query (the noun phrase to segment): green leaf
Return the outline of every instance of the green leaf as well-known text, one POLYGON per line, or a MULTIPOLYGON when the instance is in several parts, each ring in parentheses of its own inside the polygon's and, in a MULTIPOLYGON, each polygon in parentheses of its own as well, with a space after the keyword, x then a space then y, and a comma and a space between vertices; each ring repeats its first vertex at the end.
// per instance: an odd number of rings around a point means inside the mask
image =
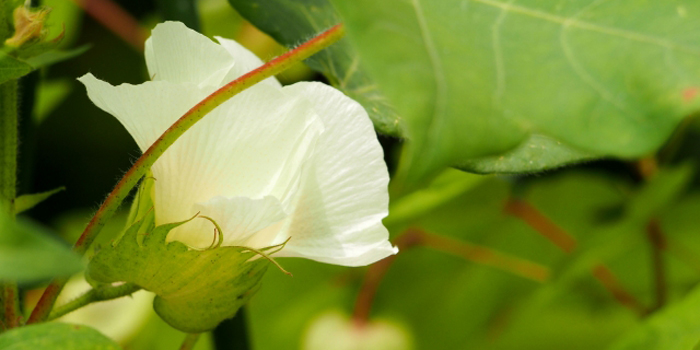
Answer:
POLYGON ((32 66, 36 69, 44 67, 60 62, 76 57, 84 53, 90 49, 91 45, 84 45, 73 49, 63 50, 51 50, 26 59, 26 62, 32 66))
MULTIPOLYGON (((406 135, 410 141, 403 170, 411 184, 445 166, 470 163, 481 157, 500 157, 528 141, 532 135, 542 135, 567 145, 570 150, 556 153, 542 165, 548 168, 572 161, 571 152, 600 157, 607 156, 631 158, 651 153, 664 142, 682 118, 696 110, 700 104, 700 47, 696 39, 700 32, 697 19, 700 3, 690 0, 659 2, 635 0, 609 1, 586 0, 565 2, 529 0, 450 0, 436 1, 406 0, 332 0, 346 23, 349 37, 359 53, 364 67, 405 121, 406 135)), ((512 166, 494 170, 509 172, 520 171, 517 160, 512 166)))
POLYGON ((696 288, 681 301, 670 306, 649 318, 644 323, 614 344, 609 350, 690 350, 697 349, 700 342, 700 315, 697 311, 700 307, 700 288, 696 288))
POLYGON ((34 69, 32 66, 25 62, 8 55, 4 52, 0 52, 0 84, 10 80, 17 79, 25 75, 30 73, 34 69))
POLYGON ((15 199, 14 205, 14 209, 15 215, 23 212, 30 209, 57 193, 65 190, 65 187, 60 187, 46 192, 34 194, 22 195, 15 199))
POLYGON ((0 280, 6 280, 27 283, 47 280, 56 277, 66 277, 81 271, 83 267, 80 258, 71 251, 67 245, 58 241, 38 225, 22 220, 15 221, 3 213, 0 217, 0 280))
MULTIPOLYGON (((229 0, 229 2, 242 16, 283 45, 293 47, 340 22, 338 15, 329 0, 306 0, 302 1, 286 0, 229 0)), ((333 85, 364 106, 379 131, 385 134, 398 136, 401 132, 402 124, 397 114, 367 74, 356 52, 346 38, 304 61, 312 68, 324 74, 333 85)))
POLYGON ((596 158, 593 154, 587 153, 573 149, 549 137, 542 135, 532 134, 528 140, 517 147, 500 155, 482 157, 456 163, 456 168, 471 172, 483 174, 494 173, 528 173, 551 169, 596 158))
POLYGON ((220 247, 199 251, 190 249, 180 242, 166 243, 165 239, 169 231, 191 220, 157 226, 150 230, 154 214, 151 209, 146 217, 136 222, 126 230, 124 234, 108 246, 100 248, 88 265, 87 275, 88 281, 96 287, 104 283, 129 282, 155 293, 154 308, 160 317, 173 327, 188 333, 198 333, 211 330, 225 319, 233 317, 239 308, 247 302, 260 286, 260 281, 269 263, 264 259, 249 260, 256 255, 248 249, 237 247, 220 247))
POLYGON ((14 329, 0 335, 0 350, 32 350, 39 349, 62 350, 117 350, 121 349, 115 342, 93 329, 86 326, 62 323, 47 323, 43 324, 33 325, 14 329))

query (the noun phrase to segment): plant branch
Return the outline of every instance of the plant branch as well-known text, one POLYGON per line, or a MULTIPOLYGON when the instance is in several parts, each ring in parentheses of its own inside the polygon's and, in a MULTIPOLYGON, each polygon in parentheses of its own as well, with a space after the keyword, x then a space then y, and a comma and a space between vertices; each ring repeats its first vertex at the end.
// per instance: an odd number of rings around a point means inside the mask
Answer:
POLYGON ((189 350, 193 349, 197 342, 201 334, 202 333, 189 333, 184 340, 180 348, 178 349, 183 350, 189 350))
POLYGON ((53 320, 63 316, 69 313, 92 303, 110 300, 130 295, 142 289, 140 287, 131 283, 127 283, 117 286, 111 286, 99 288, 93 288, 82 295, 65 304, 58 307, 52 311, 48 319, 49 320, 53 320))
MULTIPOLYGON (((547 267, 485 247, 438 235, 428 233, 422 230, 414 228, 401 233, 393 242, 398 247, 401 254, 411 247, 424 246, 455 255, 476 263, 493 267, 505 271, 539 282, 547 281, 550 273, 547 267)), ((370 266, 366 274, 355 304, 353 318, 357 324, 364 324, 368 318, 372 303, 382 280, 398 255, 394 255, 386 258, 370 266)))
POLYGON ((638 314, 640 316, 648 315, 648 310, 639 300, 626 290, 609 268, 604 265, 600 264, 593 267, 592 274, 611 294, 617 302, 638 314))
POLYGON ((655 302, 651 309, 652 312, 661 308, 664 306, 667 300, 667 282, 663 252, 666 248, 666 243, 659 221, 653 218, 647 225, 647 232, 649 240, 651 244, 652 266, 654 276, 655 298, 655 302))
MULTIPOLYGON (((359 325, 363 325, 367 322, 372 305, 380 284, 389 269, 399 254, 390 256, 371 265, 369 267, 366 273, 355 303, 355 308, 353 314, 354 321, 359 325)), ((414 230, 407 230, 396 238, 393 243, 399 249, 399 253, 405 252, 405 250, 414 246, 420 241, 420 231, 414 230)))
POLYGON ((90 16, 139 52, 143 52, 146 38, 146 32, 134 17, 114 2, 109 0, 72 0, 79 6, 90 16))
MULTIPOLYGON (((504 211, 509 214, 521 219, 536 231, 549 240, 566 253, 572 253, 578 244, 575 238, 542 213, 534 206, 522 200, 510 199, 506 204, 504 211)), ((593 268, 592 273, 595 278, 603 285, 620 304, 631 309, 640 315, 647 314, 646 308, 630 293, 623 286, 608 267, 602 264, 598 264, 593 268)))
MULTIPOLYGON (((163 133, 133 165, 121 179, 95 214, 74 246, 74 250, 79 254, 84 254, 108 219, 115 213, 118 207, 141 178, 145 176, 148 171, 158 158, 185 132, 197 122, 214 109, 232 97, 257 83, 277 74, 318 52, 339 40, 345 34, 343 25, 339 24, 292 50, 272 60, 258 68, 225 85, 194 106, 163 133)), ((60 280, 51 284, 44 293, 29 319, 28 323, 40 322, 46 319, 48 313, 66 280, 60 280)))
POLYGON ((519 218, 566 253, 571 253, 576 249, 577 243, 575 238, 557 225, 544 215, 536 208, 526 201, 515 199, 509 199, 506 203, 505 208, 505 212, 519 218))
POLYGON ((467 260, 480 264, 493 267, 538 282, 543 282, 547 281, 550 275, 549 268, 536 263, 489 248, 438 235, 424 233, 422 237, 421 244, 435 249, 462 257, 467 260))

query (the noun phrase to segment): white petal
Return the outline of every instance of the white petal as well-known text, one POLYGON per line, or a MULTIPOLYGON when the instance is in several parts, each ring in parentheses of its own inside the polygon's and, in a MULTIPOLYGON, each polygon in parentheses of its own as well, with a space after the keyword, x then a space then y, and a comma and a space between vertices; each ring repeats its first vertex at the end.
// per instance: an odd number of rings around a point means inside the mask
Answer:
POLYGON ((208 94, 190 84, 175 84, 165 81, 157 81, 147 82, 140 85, 122 84, 116 87, 96 78, 89 73, 77 79, 85 85, 89 97, 98 107, 116 117, 125 127, 135 140, 142 151, 146 150, 158 137, 180 117, 208 94))
MULTIPOLYGON (((286 97, 280 90, 264 84, 260 84, 234 97, 205 117, 182 136, 152 167, 153 176, 157 179, 155 185, 156 223, 176 222, 193 215, 199 210, 194 205, 198 203, 207 203, 214 205, 210 200, 215 197, 247 197, 255 200, 272 195, 287 207, 298 185, 302 167, 314 148, 315 141, 323 129, 308 101, 286 97)), ((244 238, 231 236, 227 242, 236 242, 244 238)), ((260 247, 269 246, 274 237, 270 237, 270 241, 261 243, 260 247)), ((212 216, 217 221, 226 222, 227 218, 212 216)))
POLYGON ((234 61, 230 54, 222 47, 203 35, 188 28, 182 23, 169 21, 157 25, 153 30, 150 38, 146 41, 145 48, 146 61, 149 73, 153 80, 160 81, 168 81, 176 83, 193 83, 201 87, 208 86, 218 87, 225 83, 224 78, 234 65, 234 61))
POLYGON ((381 222, 388 212, 388 194, 387 187, 389 178, 382 151, 370 120, 362 106, 332 87, 319 83, 298 83, 282 89, 287 95, 304 97, 313 103, 315 110, 322 119, 325 130, 317 142, 315 156, 304 176, 295 209, 290 215, 274 243, 280 243, 290 237, 290 241, 278 255, 304 257, 323 262, 351 266, 366 265, 398 252, 388 241, 388 232, 381 222))
MULTIPOLYGON (((231 198, 215 197, 203 203, 196 203, 193 209, 202 215, 214 218, 223 231, 224 237, 223 246, 244 245, 251 235, 283 219, 286 215, 279 200, 271 196, 267 196, 260 199, 253 199, 246 197, 235 197, 231 198)), ((168 241, 180 241, 193 248, 202 249, 210 247, 215 241, 214 226, 211 222, 198 218, 171 231, 168 236, 168 241)))
MULTIPOLYGON (((216 38, 223 48, 227 50, 235 62, 234 66, 229 72, 224 80, 227 82, 231 81, 263 65, 265 63, 252 52, 234 40, 227 39, 217 36, 216 38)), ((275 77, 271 77, 263 81, 276 87, 281 88, 281 85, 275 77)))

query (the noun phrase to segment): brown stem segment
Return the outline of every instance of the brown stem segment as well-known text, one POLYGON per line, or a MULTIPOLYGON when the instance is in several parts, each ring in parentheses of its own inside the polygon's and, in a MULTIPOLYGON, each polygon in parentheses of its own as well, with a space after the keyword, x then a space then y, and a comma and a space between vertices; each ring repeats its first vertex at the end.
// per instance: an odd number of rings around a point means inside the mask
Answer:
POLYGON ((473 244, 443 236, 425 233, 422 237, 422 245, 456 255, 473 262, 510 272, 516 275, 538 282, 546 282, 551 274, 548 268, 539 264, 514 256, 509 255, 486 247, 473 244))
POLYGON ((641 316, 647 314, 648 312, 644 305, 636 298, 625 289, 610 269, 603 265, 600 264, 593 267, 592 272, 593 276, 609 291, 616 301, 641 316))
MULTIPOLYGON (((547 267, 488 248, 443 236, 429 233, 415 228, 406 231, 397 237, 394 242, 400 252, 404 252, 409 248, 417 246, 424 246, 455 255, 473 262, 493 267, 539 282, 547 281, 550 273, 547 267)), ((370 309, 379 286, 386 273, 395 260, 396 255, 386 258, 370 266, 367 272, 356 301, 353 319, 360 325, 365 323, 369 316, 370 309)))
POLYGON ((504 208, 505 212, 519 218, 562 250, 567 253, 571 253, 576 249, 577 243, 576 239, 567 232, 554 223, 536 208, 526 201, 515 199, 509 199, 504 208))
POLYGON ((143 53, 146 36, 145 31, 134 17, 114 2, 109 0, 72 0, 79 6, 89 15, 113 33, 138 51, 143 53))
MULTIPOLYGON (((344 36, 344 28, 342 24, 338 24, 294 49, 289 51, 254 70, 225 85, 194 106, 163 133, 133 165, 121 179, 90 221, 74 246, 74 251, 79 254, 84 254, 108 219, 115 213, 121 203, 142 177, 144 177, 155 162, 178 138, 197 122, 214 109, 232 97, 257 83, 277 74, 331 45, 344 36)), ((34 323, 46 320, 50 311, 66 281, 60 280, 53 282, 45 291, 29 318, 28 323, 34 323)))
MULTIPOLYGON (((368 319, 371 308, 378 289, 381 282, 398 255, 392 255, 369 266, 355 303, 353 318, 356 324, 360 325, 364 325, 368 319)), ((421 236, 420 231, 414 230, 409 230, 395 238, 394 245, 402 252, 418 244, 421 240, 421 236)))
POLYGON ((647 232, 649 240, 651 244, 652 266, 654 276, 655 302, 651 310, 652 312, 661 308, 664 306, 667 300, 667 282, 663 252, 666 248, 666 243, 659 221, 656 219, 652 219, 647 226, 647 232))
MULTIPOLYGON (((542 213, 535 207, 525 201, 514 199, 510 199, 506 204, 504 211, 509 214, 519 218, 566 253, 572 253, 578 244, 574 237, 564 230, 542 213)), ((594 277, 610 292, 614 299, 624 306, 631 309, 640 315, 647 314, 647 309, 631 293, 627 292, 623 285, 620 283, 611 270, 603 264, 599 264, 594 267, 592 271, 594 277)))

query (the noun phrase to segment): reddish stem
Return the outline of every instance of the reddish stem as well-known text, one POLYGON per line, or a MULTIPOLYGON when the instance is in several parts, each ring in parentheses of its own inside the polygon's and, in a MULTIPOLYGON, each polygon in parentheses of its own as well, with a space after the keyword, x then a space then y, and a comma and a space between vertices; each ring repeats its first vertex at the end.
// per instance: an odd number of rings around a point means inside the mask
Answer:
POLYGON ((659 222, 657 219, 652 219, 647 226, 647 232, 649 240, 651 244, 652 264, 654 275, 655 296, 656 300, 654 305, 651 309, 652 312, 663 307, 667 300, 667 285, 664 258, 663 257, 663 252, 666 248, 667 245, 659 222))
POLYGON ((505 206, 505 212, 519 218, 525 222, 535 230, 565 252, 570 253, 576 249, 577 243, 576 239, 567 232, 554 223, 536 208, 527 202, 516 199, 509 199, 505 206))
POLYGON ((140 25, 136 19, 114 2, 109 0, 72 0, 88 14, 101 24, 138 51, 143 53, 146 37, 146 32, 140 25))
POLYGON ((641 316, 645 316, 648 312, 645 306, 636 298, 624 288, 624 287, 609 268, 601 264, 594 266, 592 272, 593 276, 608 290, 616 301, 641 316))
MULTIPOLYGON (((398 255, 393 255, 384 259, 369 266, 356 300, 353 316, 355 323, 359 326, 366 324, 375 297, 380 284, 389 269, 398 255)), ((420 232, 416 230, 409 230, 395 238, 394 245, 402 252, 409 248, 419 244, 422 238, 420 232)))
MULTIPOLYGON (((577 245, 576 239, 533 206, 526 202, 521 200, 511 199, 506 203, 505 212, 519 218, 566 253, 572 253, 575 249, 577 245)), ((611 294, 620 304, 633 310, 641 315, 646 314, 646 308, 630 293, 626 291, 624 287, 618 280, 610 269, 603 264, 599 264, 593 268, 592 272, 594 276, 611 294)))

